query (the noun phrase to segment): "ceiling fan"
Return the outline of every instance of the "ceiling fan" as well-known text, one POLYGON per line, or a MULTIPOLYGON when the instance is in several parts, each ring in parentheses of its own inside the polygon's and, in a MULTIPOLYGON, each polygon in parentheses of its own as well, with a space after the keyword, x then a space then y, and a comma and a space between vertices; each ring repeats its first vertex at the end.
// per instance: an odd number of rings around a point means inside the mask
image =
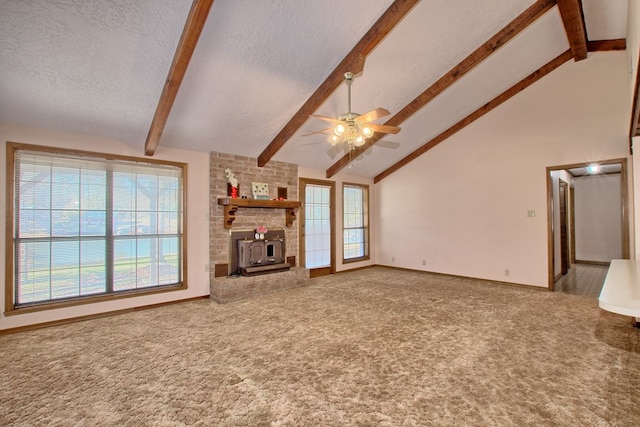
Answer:
POLYGON ((312 135, 321 133, 330 134, 328 139, 332 146, 332 149, 341 146, 346 150, 350 151, 365 144, 367 138, 372 137, 375 132, 396 134, 400 131, 400 127, 370 123, 391 113, 383 108, 377 108, 367 113, 361 115, 351 111, 351 86, 354 75, 352 72, 346 72, 344 76, 348 89, 348 112, 340 115, 336 119, 321 115, 311 115, 311 117, 327 121, 334 124, 332 127, 318 131, 308 132, 304 136, 312 135))

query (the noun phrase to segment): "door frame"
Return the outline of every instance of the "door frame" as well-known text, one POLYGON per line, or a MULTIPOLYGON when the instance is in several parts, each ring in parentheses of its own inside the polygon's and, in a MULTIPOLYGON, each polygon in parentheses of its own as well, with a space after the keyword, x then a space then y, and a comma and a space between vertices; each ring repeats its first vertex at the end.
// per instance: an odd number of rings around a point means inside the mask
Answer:
POLYGON ((561 178, 559 180, 559 203, 560 225, 561 269, 561 275, 566 275, 570 266, 570 255, 569 238, 570 232, 569 215, 569 184, 561 178))
POLYGON ((554 166, 546 168, 547 211, 548 275, 548 290, 554 291, 555 276, 554 261, 555 256, 554 251, 553 207, 553 181, 551 176, 551 172, 556 171, 584 167, 594 164, 605 165, 618 164, 622 167, 620 173, 621 199, 622 231, 622 258, 629 259, 630 255, 629 216, 629 199, 628 195, 629 191, 628 185, 627 158, 615 159, 554 166))
POLYGON ((330 266, 310 269, 310 278, 336 273, 336 220, 336 185, 335 181, 306 178, 299 178, 299 198, 301 202, 299 226, 299 243, 300 265, 306 269, 305 227, 306 215, 305 216, 306 206, 306 184, 330 187, 330 220, 331 224, 330 237, 330 266))

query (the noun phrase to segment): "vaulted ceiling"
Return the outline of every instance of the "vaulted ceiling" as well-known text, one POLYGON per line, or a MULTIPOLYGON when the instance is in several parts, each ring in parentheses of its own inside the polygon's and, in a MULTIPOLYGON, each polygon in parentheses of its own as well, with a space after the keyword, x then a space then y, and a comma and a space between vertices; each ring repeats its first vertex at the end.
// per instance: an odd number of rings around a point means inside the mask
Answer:
POLYGON ((328 177, 349 166, 349 173, 381 179, 424 152, 569 60, 586 60, 597 51, 625 49, 628 0, 424 0, 420 1, 362 0, 238 0, 194 1, 192 11, 189 0, 83 1, 8 0, 0 4, 0 122, 101 136, 124 141, 144 154, 146 140, 148 155, 167 146, 207 152, 216 151, 289 162, 326 171, 328 177), (331 158, 327 152, 330 147, 325 135, 302 136, 327 127, 325 122, 308 117, 309 113, 334 117, 347 111, 347 88, 340 80, 345 71, 358 71, 352 86, 352 110, 363 113, 382 106, 392 114, 376 122, 401 126, 400 134, 384 136, 371 147, 331 158), (183 30, 188 37, 178 46, 183 30))

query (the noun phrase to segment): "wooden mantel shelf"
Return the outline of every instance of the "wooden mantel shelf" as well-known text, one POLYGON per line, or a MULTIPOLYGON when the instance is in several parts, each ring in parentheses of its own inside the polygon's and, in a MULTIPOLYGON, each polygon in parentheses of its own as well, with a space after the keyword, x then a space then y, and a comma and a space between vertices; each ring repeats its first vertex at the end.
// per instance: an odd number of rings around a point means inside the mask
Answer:
POLYGON ((235 219, 235 214, 238 208, 261 208, 284 209, 286 210, 286 226, 291 227, 296 218, 296 210, 301 206, 301 202, 297 201, 281 200, 264 200, 233 198, 218 198, 218 205, 224 206, 224 227, 228 229, 232 227, 233 222, 235 219))

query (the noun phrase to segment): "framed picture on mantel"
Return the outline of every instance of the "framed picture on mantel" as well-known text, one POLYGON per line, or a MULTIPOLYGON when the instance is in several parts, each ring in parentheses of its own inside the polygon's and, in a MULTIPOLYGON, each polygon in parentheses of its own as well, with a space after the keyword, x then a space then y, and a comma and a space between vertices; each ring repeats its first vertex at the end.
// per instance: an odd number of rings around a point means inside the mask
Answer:
POLYGON ((254 199, 263 200, 269 200, 269 190, 268 183, 252 182, 252 195, 254 199))

